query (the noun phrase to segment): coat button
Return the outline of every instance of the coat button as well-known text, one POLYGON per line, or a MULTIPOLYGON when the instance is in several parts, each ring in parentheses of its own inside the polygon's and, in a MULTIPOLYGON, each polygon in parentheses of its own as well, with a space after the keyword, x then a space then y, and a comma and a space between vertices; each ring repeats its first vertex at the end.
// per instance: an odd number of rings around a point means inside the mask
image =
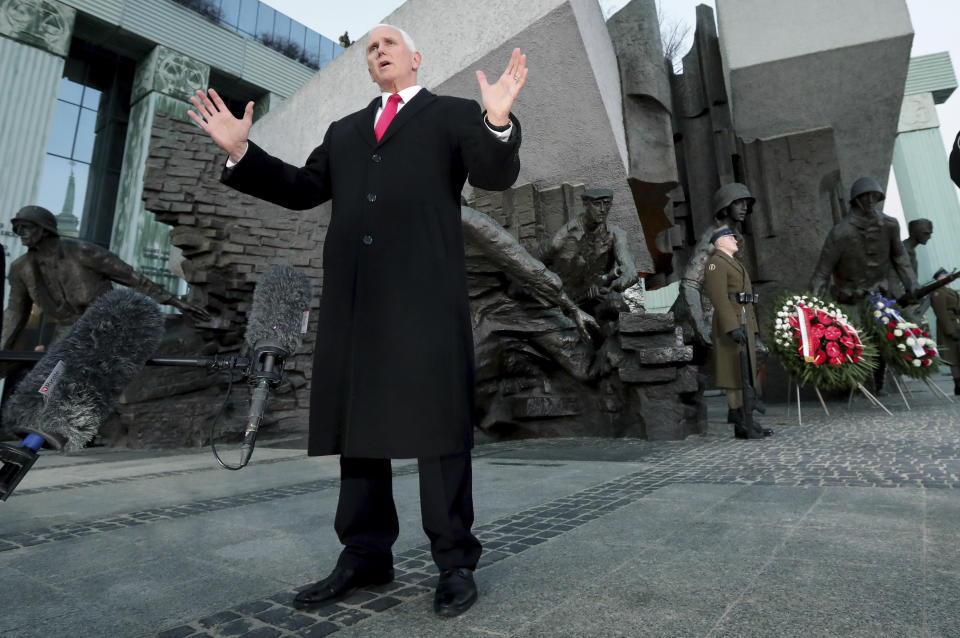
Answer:
POLYGON ((363 244, 368 246, 372 244, 373 242, 373 237, 370 235, 364 235, 362 239, 363 244))
POLYGON ((367 200, 372 203, 376 201, 377 197, 376 194, 372 193, 368 193, 367 196, 367 200))
POLYGON ((382 157, 379 153, 374 153, 376 154, 373 154, 371 160, 375 163, 380 163, 382 159, 382 157))

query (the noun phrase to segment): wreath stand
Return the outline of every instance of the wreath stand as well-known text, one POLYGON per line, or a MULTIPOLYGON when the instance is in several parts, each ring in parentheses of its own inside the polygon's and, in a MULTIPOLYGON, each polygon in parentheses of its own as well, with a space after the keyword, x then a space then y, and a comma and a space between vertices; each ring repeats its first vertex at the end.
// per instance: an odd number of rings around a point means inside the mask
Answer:
MULTIPOLYGON (((788 376, 787 401, 787 417, 789 418, 791 409, 792 395, 795 395, 797 410, 798 425, 802 425, 802 413, 800 405, 800 384, 796 383, 792 378, 788 376)), ((862 383, 858 383, 856 387, 851 388, 848 400, 848 407, 852 400, 853 396, 856 390, 860 390, 863 395, 874 405, 880 408, 889 415, 893 416, 892 412, 875 396, 866 389, 862 383)), ((813 386, 815 393, 824 412, 829 417, 830 413, 818 387, 813 386)))

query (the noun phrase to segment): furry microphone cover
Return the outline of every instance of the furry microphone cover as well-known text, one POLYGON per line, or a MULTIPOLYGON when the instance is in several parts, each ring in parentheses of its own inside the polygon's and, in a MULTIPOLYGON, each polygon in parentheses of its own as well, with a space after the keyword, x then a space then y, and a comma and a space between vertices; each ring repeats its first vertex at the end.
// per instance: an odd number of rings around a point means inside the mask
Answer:
POLYGON ((312 297, 312 289, 308 277, 287 264, 268 269, 261 277, 254 290, 251 310, 248 316, 245 338, 245 342, 252 352, 258 348, 268 345, 276 346, 285 352, 287 356, 293 355, 300 344, 306 327, 306 314, 309 310, 312 297))
POLYGON ((164 319, 158 305, 150 298, 125 288, 109 291, 94 301, 61 341, 50 346, 46 354, 20 383, 5 406, 3 414, 4 429, 20 433, 26 429, 62 436, 66 441, 64 450, 80 449, 92 439, 122 393, 158 348, 164 332, 164 319), (46 393, 40 392, 46 384, 46 393))

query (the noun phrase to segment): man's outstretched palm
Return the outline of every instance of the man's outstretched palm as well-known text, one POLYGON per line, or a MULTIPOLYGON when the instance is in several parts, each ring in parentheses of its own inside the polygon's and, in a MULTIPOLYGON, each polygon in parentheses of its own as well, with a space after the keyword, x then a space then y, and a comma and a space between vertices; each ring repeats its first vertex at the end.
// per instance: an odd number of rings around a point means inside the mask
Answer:
POLYGON ((507 68, 496 83, 489 84, 483 71, 475 71, 480 86, 482 103, 491 124, 498 126, 502 126, 508 123, 510 110, 514 101, 525 82, 528 71, 526 64, 526 55, 522 54, 519 48, 515 48, 507 68))
POLYGON ((228 153, 234 162, 238 161, 243 155, 246 149, 248 135, 253 123, 253 102, 248 102, 242 118, 236 118, 229 110, 223 101, 214 89, 208 89, 209 96, 200 90, 196 90, 197 96, 191 97, 190 101, 197 111, 188 110, 188 115, 223 149, 228 153))

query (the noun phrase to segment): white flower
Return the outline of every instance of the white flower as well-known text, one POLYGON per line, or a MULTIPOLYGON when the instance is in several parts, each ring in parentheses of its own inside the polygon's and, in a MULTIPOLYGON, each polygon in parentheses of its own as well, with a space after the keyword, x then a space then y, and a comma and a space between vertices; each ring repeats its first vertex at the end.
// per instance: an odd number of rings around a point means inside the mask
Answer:
POLYGON ((901 343, 897 345, 897 349, 901 351, 905 351, 906 349, 906 345, 901 343))
POLYGON ((880 321, 884 324, 889 324, 889 320, 890 321, 887 317, 883 317, 880 321))
POLYGON ((912 362, 911 362, 914 367, 919 367, 923 364, 922 363, 920 359, 913 359, 912 362))
POLYGON ((786 317, 787 315, 787 313, 782 311, 780 312, 778 312, 777 315, 779 317, 786 317))
POLYGON ((908 337, 906 340, 906 344, 911 347, 916 344, 916 340, 912 337, 908 337))
POLYGON ((875 304, 878 309, 882 309, 884 308, 884 304, 881 302, 876 302, 876 304, 875 304))
POLYGON ((882 316, 882 313, 878 310, 879 311, 874 311, 874 316, 878 318, 882 316))
POLYGON ((894 335, 898 337, 903 336, 903 332, 901 329, 897 328, 893 331, 894 333, 894 335))

